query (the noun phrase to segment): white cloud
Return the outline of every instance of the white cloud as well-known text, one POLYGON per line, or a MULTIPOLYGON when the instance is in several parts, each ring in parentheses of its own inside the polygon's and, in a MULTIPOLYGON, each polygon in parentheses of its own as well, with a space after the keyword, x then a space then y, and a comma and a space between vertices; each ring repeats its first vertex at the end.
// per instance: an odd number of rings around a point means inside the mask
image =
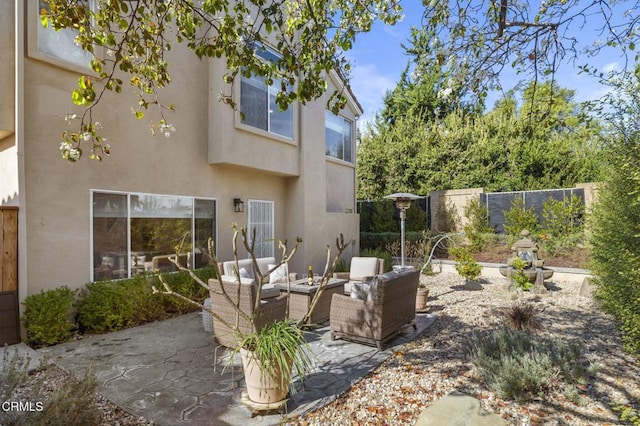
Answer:
POLYGON ((620 65, 617 63, 619 62, 613 62, 606 64, 603 68, 603 72, 606 73, 618 71, 620 70, 620 65))
POLYGON ((373 117, 383 106, 383 98, 386 92, 394 88, 396 84, 396 77, 391 77, 380 73, 375 64, 365 64, 361 65, 353 64, 350 77, 351 88, 353 92, 365 111, 363 118, 367 119, 373 117))

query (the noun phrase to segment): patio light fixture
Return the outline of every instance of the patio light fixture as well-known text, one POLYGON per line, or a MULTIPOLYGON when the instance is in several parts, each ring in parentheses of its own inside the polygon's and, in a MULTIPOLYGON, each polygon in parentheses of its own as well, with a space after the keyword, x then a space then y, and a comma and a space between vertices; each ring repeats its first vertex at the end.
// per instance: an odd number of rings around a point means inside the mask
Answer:
POLYGON ((405 268, 405 228, 406 210, 410 208, 412 201, 423 197, 414 194, 408 193, 395 193, 383 197, 386 199, 391 199, 395 200, 395 205, 400 211, 401 233, 401 268, 405 268))
POLYGON ((234 201, 234 210, 236 213, 240 213, 244 212, 244 202, 239 198, 234 198, 233 203, 234 201))

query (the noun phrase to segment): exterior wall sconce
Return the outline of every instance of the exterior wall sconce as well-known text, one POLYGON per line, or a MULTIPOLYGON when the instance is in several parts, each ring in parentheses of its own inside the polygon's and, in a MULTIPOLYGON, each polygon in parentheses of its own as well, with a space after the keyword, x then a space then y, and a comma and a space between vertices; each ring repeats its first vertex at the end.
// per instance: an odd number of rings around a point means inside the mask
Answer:
POLYGON ((405 268, 405 228, 406 210, 410 208, 413 200, 419 199, 424 197, 409 193, 395 193, 390 195, 385 196, 384 198, 394 200, 396 206, 400 211, 401 233, 401 269, 405 268))
POLYGON ((244 202, 239 198, 234 198, 233 203, 234 201, 234 210, 236 213, 240 213, 244 212, 244 202))

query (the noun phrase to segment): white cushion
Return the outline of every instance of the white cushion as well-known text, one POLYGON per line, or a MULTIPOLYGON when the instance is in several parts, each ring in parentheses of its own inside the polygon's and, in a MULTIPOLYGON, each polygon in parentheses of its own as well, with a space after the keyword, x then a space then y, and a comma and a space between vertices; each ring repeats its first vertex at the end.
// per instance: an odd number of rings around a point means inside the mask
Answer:
POLYGON ((251 279, 252 277, 249 273, 246 268, 240 268, 239 273, 240 277, 243 278, 247 278, 251 279))
MULTIPOLYGON (((221 278, 223 282, 229 282, 236 283, 238 282, 236 276, 232 275, 223 275, 221 278)), ((241 284, 254 284, 254 280, 250 278, 246 278, 242 277, 240 279, 241 284)))
MULTIPOLYGON (((279 283, 283 283, 287 282, 287 278, 288 274, 287 265, 285 262, 272 272, 269 277, 269 283, 272 284, 279 283)), ((268 264, 268 270, 272 270, 277 265, 273 264, 268 264)))
POLYGON ((369 296, 370 287, 371 283, 362 283, 354 282, 352 284, 350 296, 352 298, 366 301, 369 296))
POLYGON ((350 265, 349 279, 353 281, 363 281, 376 275, 378 271, 378 258, 372 257, 352 257, 350 265))

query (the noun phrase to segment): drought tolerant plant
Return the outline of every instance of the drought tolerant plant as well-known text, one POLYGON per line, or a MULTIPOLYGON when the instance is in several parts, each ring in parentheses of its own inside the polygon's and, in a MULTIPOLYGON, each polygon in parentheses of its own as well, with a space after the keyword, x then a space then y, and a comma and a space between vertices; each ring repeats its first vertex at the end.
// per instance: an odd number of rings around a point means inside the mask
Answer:
POLYGON ((615 403, 612 408, 615 412, 619 413, 619 418, 623 421, 628 423, 634 426, 640 426, 640 414, 637 409, 632 406, 628 404, 615 403))
POLYGON ((516 330, 527 330, 531 331, 541 329, 541 323, 538 315, 539 311, 530 303, 524 303, 518 302, 505 310, 505 314, 506 324, 509 329, 516 330))
POLYGON ((563 200, 557 200, 550 198, 543 203, 542 222, 542 235, 545 242, 545 248, 548 253, 553 256, 562 248, 574 246, 577 240, 581 239, 584 231, 584 204, 581 198, 574 195, 572 195, 563 200))
POLYGON ((63 287, 44 291, 27 297, 24 302, 25 310, 22 320, 27 332, 27 343, 34 346, 45 346, 55 344, 69 340, 74 335, 75 324, 69 320, 69 316, 75 297, 75 292, 64 285, 63 287))
POLYGON ((454 247, 449 249, 450 254, 455 257, 456 261, 455 268, 458 273, 468 281, 476 281, 482 270, 482 268, 475 259, 471 251, 468 247, 454 247))
POLYGON ((30 417, 28 424, 35 426, 56 425, 97 425, 103 423, 103 416, 101 412, 95 409, 94 400, 96 396, 97 384, 95 376, 88 372, 83 377, 77 378, 71 376, 47 398, 42 411, 36 411, 31 419, 30 417))
POLYGON ((519 197, 514 198, 508 211, 504 211, 505 220, 504 229, 508 236, 508 239, 514 241, 518 239, 523 230, 528 230, 532 236, 537 235, 539 230, 539 221, 532 209, 526 209, 523 197, 517 196, 519 197))
POLYGON ((588 366, 582 355, 583 348, 581 344, 532 335, 528 330, 511 330, 504 328, 487 332, 474 333, 468 343, 466 351, 477 368, 484 383, 501 398, 511 400, 522 401, 548 396, 554 392, 568 392, 578 384, 586 384, 594 369, 588 366))
POLYGON ((495 231, 493 229, 489 224, 488 219, 489 214, 487 207, 481 203, 479 198, 472 198, 465 207, 464 212, 467 221, 463 227, 463 231, 470 244, 470 249, 474 252, 478 252, 482 250, 495 231))
POLYGON ((529 281, 529 279, 523 270, 527 267, 527 262, 519 257, 515 257, 513 260, 512 266, 515 272, 511 275, 514 282, 516 288, 522 290, 527 291, 534 287, 534 284, 529 281))

